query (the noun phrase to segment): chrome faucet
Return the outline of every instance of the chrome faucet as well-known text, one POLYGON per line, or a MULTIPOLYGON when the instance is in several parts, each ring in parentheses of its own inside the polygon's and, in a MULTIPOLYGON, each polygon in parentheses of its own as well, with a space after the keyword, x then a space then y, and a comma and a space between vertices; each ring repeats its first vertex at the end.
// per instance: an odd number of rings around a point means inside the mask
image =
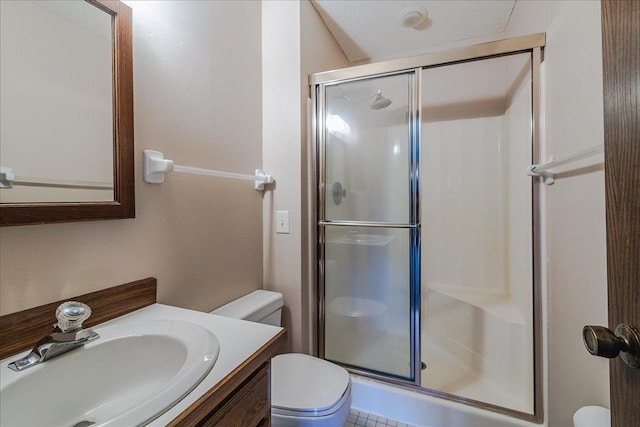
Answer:
POLYGON ((74 349, 94 340, 99 338, 99 334, 90 328, 86 328, 82 327, 82 323, 91 315, 91 309, 85 304, 75 301, 67 301, 59 306, 56 311, 56 316, 59 322, 54 325, 54 331, 40 340, 28 355, 23 358, 10 363, 8 367, 15 371, 20 371, 50 359, 74 349))

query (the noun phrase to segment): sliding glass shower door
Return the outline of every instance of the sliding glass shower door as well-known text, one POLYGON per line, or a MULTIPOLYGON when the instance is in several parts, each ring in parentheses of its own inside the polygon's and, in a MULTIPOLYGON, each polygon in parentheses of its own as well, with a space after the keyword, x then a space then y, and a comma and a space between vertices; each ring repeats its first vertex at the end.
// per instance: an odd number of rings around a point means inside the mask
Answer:
POLYGON ((324 329, 320 332, 320 351, 325 358, 353 368, 414 382, 419 372, 417 353, 419 348, 417 328, 419 321, 419 231, 418 192, 418 136, 417 89, 419 75, 415 70, 391 75, 319 85, 317 95, 319 110, 319 208, 318 215, 320 288, 324 329))
POLYGON ((544 33, 460 49, 318 73, 311 76, 315 106, 315 167, 317 183, 318 335, 319 355, 361 375, 413 387, 417 391, 538 422, 542 419, 541 290, 544 269, 541 243, 540 194, 537 182, 525 173, 530 164, 540 163, 540 70, 544 33))

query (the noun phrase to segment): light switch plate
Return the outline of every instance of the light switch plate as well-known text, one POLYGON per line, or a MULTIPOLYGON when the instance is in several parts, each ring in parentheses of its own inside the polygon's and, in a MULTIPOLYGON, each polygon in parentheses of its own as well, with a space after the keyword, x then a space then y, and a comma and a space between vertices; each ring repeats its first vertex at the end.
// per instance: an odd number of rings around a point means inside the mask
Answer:
POLYGON ((289 211, 276 211, 276 233, 283 234, 290 234, 289 215, 289 211))

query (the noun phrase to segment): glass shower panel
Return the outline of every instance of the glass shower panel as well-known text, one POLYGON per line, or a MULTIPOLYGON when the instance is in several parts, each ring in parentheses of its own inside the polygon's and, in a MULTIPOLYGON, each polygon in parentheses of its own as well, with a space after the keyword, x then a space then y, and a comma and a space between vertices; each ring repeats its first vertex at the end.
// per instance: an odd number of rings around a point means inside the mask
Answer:
POLYGON ((319 280, 324 301, 321 352, 325 358, 350 367, 412 382, 416 381, 417 323, 419 277, 417 273, 418 234, 416 168, 416 70, 326 85, 321 88, 322 133, 320 155, 322 164, 320 194, 323 203, 319 213, 321 244, 320 275, 319 280))
POLYGON ((407 379, 411 377, 410 276, 409 264, 412 229, 333 226, 327 226, 325 233, 325 358, 347 365, 407 379))
POLYGON ((421 377, 423 387, 529 414, 534 413, 533 285, 532 182, 525 172, 532 159, 531 54, 513 55, 423 70, 422 80, 421 178, 422 200, 422 351, 422 360, 427 366, 421 377))
POLYGON ((361 80, 325 87, 325 221, 346 221, 398 223, 410 223, 409 183, 410 163, 410 101, 413 95, 410 91, 412 74, 401 74, 361 80))

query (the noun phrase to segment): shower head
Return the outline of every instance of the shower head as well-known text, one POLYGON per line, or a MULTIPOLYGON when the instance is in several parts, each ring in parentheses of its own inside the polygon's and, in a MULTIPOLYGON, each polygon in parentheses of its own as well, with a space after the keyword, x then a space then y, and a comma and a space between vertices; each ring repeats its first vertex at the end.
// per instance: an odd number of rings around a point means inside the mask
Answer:
POLYGON ((376 95, 375 94, 375 99, 371 102, 370 107, 373 110, 380 110, 385 108, 389 106, 392 102, 391 100, 383 96, 381 91, 380 89, 376 95))

